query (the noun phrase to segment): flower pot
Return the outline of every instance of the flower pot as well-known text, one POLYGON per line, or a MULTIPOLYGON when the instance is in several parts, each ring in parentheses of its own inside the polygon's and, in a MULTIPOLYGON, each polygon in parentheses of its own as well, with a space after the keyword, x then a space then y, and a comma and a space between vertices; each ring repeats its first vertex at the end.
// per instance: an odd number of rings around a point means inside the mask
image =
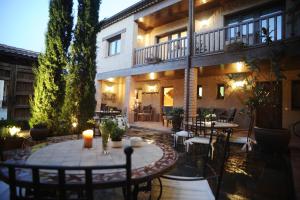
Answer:
POLYGON ((47 128, 33 128, 31 129, 30 130, 30 134, 33 140, 37 140, 35 141, 41 140, 45 140, 49 134, 49 129, 47 128))
POLYGON ((270 129, 266 128, 254 127, 255 138, 260 149, 264 152, 274 153, 274 152, 278 153, 282 153, 287 152, 290 139, 290 133, 288 129, 270 129))
POLYGON ((123 145, 122 141, 111 141, 111 147, 114 148, 121 148, 123 145))

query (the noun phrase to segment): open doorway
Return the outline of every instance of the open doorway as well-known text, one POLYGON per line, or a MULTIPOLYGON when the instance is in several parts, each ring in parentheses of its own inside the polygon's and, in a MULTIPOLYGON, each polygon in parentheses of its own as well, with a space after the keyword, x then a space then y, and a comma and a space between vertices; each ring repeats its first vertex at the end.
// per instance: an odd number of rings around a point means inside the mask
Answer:
POLYGON ((163 102, 162 102, 164 107, 173 107, 174 103, 174 88, 172 87, 164 87, 163 90, 163 102))

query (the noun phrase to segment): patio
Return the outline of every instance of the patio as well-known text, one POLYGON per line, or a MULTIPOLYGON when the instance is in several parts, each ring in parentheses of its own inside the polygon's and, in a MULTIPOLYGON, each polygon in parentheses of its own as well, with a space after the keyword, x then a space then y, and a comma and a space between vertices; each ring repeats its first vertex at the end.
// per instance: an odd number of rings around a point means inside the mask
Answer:
MULTIPOLYGON (((231 146, 229 159, 226 164, 224 177, 221 192, 220 199, 290 199, 291 191, 291 181, 289 178, 289 172, 286 164, 287 160, 285 156, 280 156, 265 154, 257 151, 247 152, 241 151, 241 145, 233 144, 231 146)), ((182 145, 178 145, 177 150, 179 157, 175 167, 169 174, 178 176, 191 177, 199 176, 202 170, 201 163, 201 157, 199 157, 199 149, 194 147, 192 152, 186 153, 182 145)), ((9 160, 15 162, 22 163, 34 152, 43 147, 54 143, 71 140, 76 140, 78 136, 72 135, 68 136, 54 137, 49 138, 45 141, 37 143, 31 143, 30 147, 23 150, 16 150, 5 152, 5 157, 9 160)), ((130 136, 137 136, 147 140, 154 140, 158 142, 163 142, 169 145, 173 145, 173 139, 171 134, 158 131, 134 128, 131 128, 127 135, 130 136)), ((7 196, 9 191, 6 185, 1 183, 0 196, 3 197, 7 196)), ((106 192, 97 192, 103 199, 103 195, 109 198, 113 191, 108 189, 106 192)), ((143 199, 150 194, 141 192, 139 195, 139 199, 143 199)), ((217 155, 212 162, 213 165, 217 166, 219 157, 217 155)), ((123 195, 118 195, 121 200, 123 195)), ((153 193, 153 197, 157 196, 157 194, 153 193)), ((165 192, 168 193, 167 189, 165 192)))

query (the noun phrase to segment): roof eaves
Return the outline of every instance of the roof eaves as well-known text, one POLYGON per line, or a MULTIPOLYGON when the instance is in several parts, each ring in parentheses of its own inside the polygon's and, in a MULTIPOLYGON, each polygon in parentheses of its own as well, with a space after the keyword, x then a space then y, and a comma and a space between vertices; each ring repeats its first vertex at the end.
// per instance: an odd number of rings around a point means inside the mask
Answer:
POLYGON ((160 2, 165 1, 163 0, 143 0, 141 1, 140 1, 127 8, 112 16, 99 22, 99 31, 102 29, 107 27, 121 20, 130 16, 147 8, 151 6, 160 2))
POLYGON ((23 56, 28 58, 37 59, 39 54, 38 52, 34 52, 34 51, 27 50, 20 48, 9 46, 4 44, 0 44, 0 53, 2 52, 8 54, 23 56))

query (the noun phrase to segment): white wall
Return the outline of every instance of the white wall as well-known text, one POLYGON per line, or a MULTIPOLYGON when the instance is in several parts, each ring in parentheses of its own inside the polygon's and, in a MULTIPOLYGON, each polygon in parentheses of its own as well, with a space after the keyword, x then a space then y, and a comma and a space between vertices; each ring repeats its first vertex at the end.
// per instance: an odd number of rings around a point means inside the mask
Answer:
POLYGON ((133 15, 120 21, 100 31, 97 36, 97 61, 96 59, 97 67, 97 73, 101 73, 114 70, 129 68, 132 66, 133 56, 133 50, 135 46, 136 42, 137 29, 137 25, 134 21, 133 15), (121 50, 120 54, 108 57, 108 43, 106 40, 104 41, 101 40, 106 37, 114 34, 125 29, 127 30, 121 34, 121 50))

